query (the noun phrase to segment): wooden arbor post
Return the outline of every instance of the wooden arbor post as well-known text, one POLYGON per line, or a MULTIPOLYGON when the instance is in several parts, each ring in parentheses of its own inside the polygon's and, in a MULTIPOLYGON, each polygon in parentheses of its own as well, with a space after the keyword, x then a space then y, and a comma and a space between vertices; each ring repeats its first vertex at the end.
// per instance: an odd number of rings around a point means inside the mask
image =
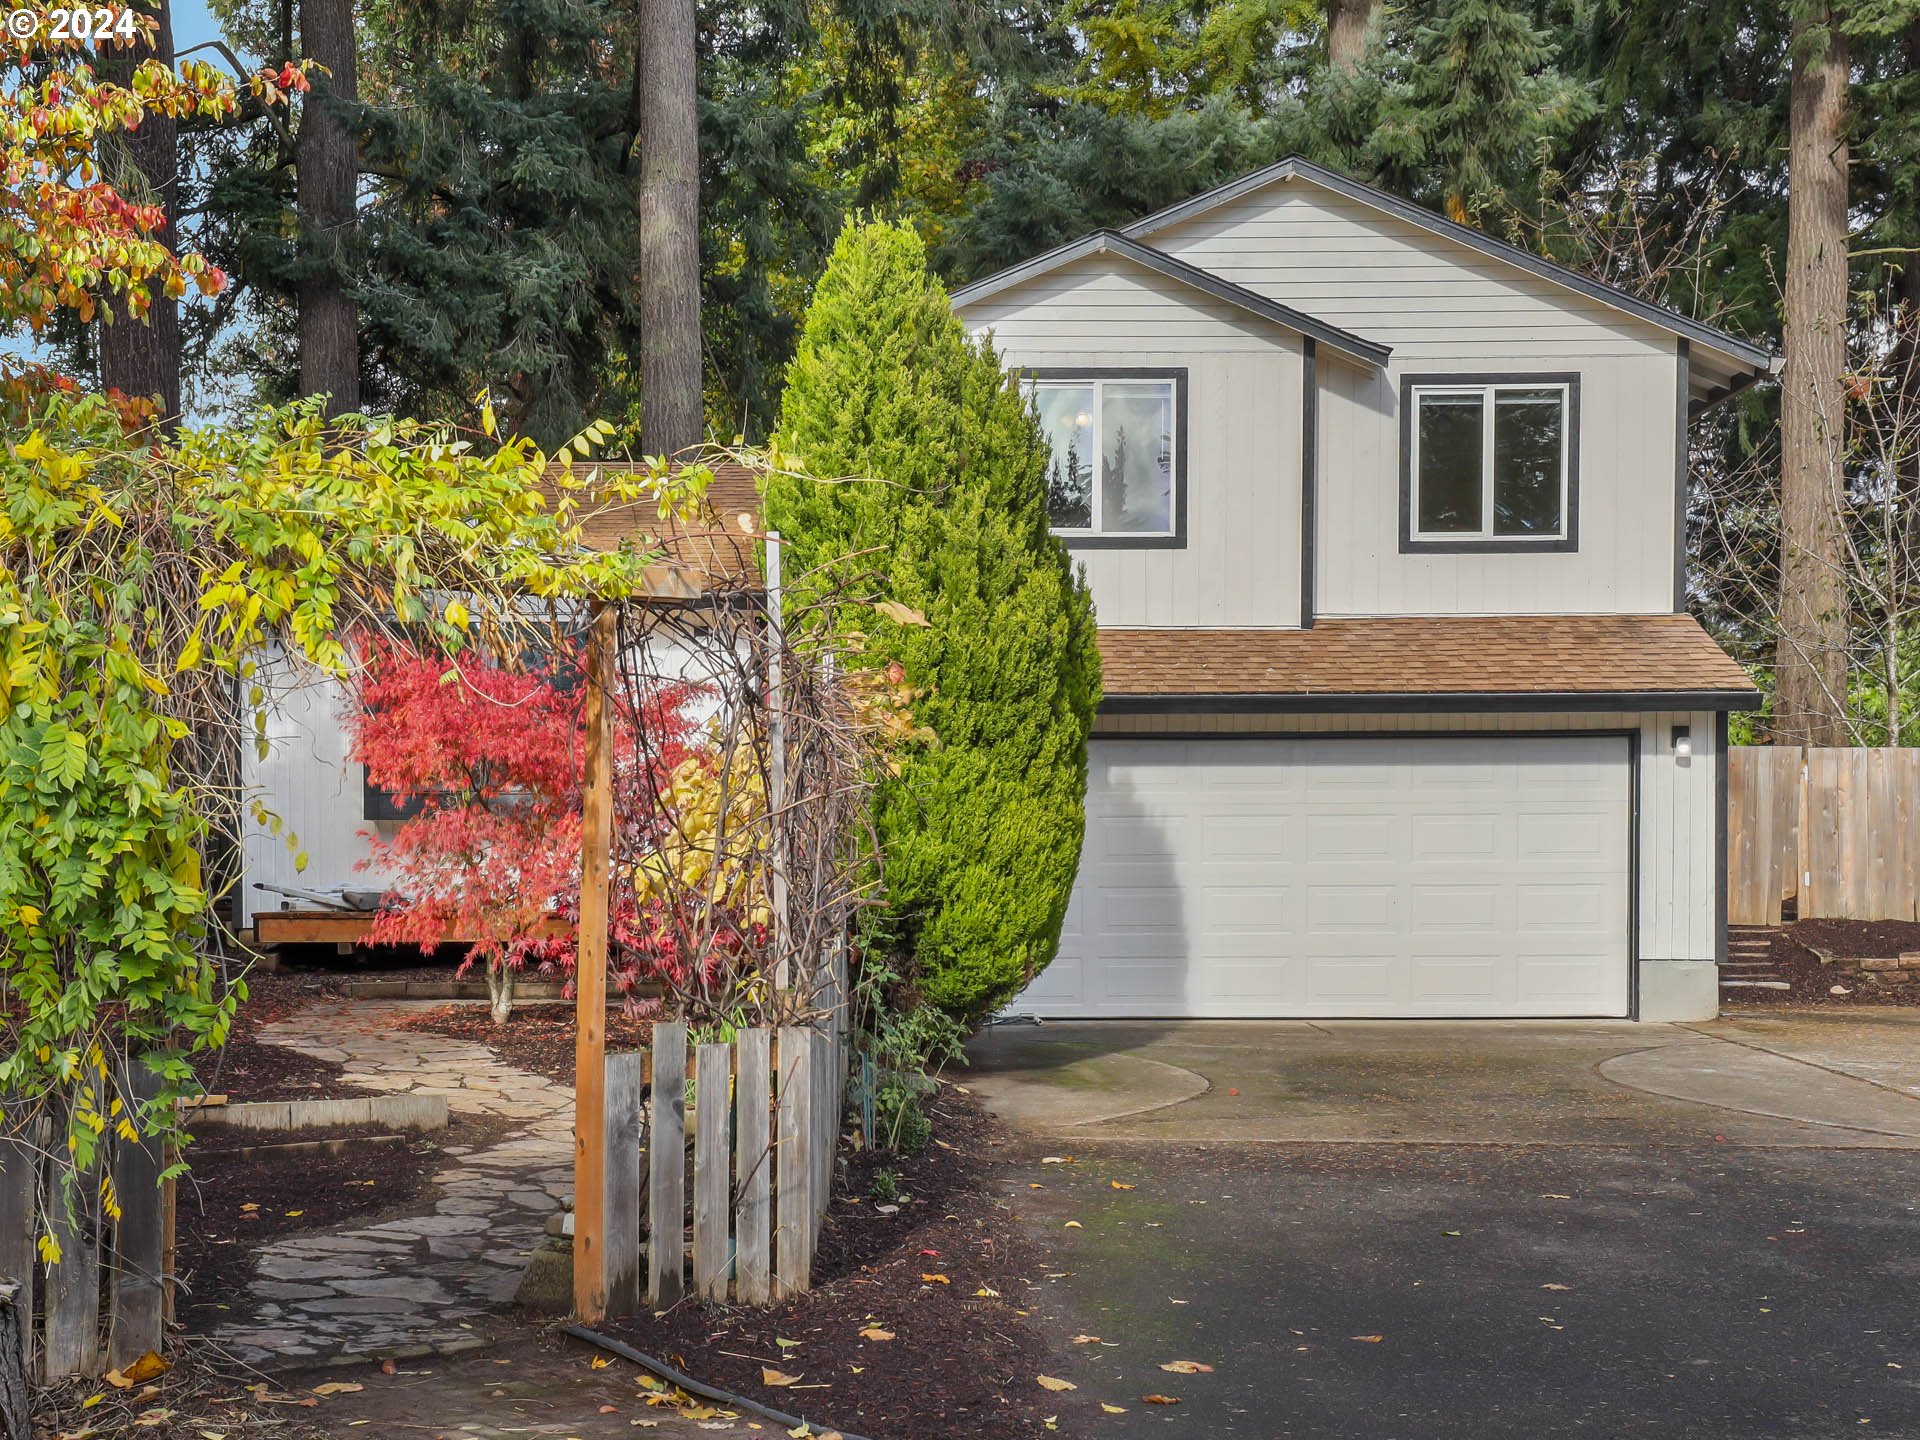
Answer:
POLYGON ((576 972, 576 1135, 573 1258, 574 1312, 580 1321, 590 1324, 604 1320, 608 1309, 609 1277, 606 1237, 607 1175, 605 1016, 611 854, 613 745, 611 703, 618 615, 616 609, 596 602, 589 638, 582 840, 582 872, 576 972))

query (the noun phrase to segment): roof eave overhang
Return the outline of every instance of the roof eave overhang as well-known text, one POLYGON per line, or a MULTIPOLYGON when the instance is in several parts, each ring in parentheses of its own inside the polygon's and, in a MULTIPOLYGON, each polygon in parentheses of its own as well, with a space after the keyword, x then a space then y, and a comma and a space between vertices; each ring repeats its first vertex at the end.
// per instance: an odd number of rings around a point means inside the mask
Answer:
POLYGON ((1756 710, 1762 702, 1758 690, 1659 690, 1496 692, 1224 693, 1220 692, 1142 695, 1108 694, 1101 697, 1100 713, 1118 715, 1251 713, 1264 714, 1360 713, 1365 714, 1572 712, 1650 711, 1654 710, 1730 712, 1756 710))
POLYGON ((1300 158, 1291 156, 1219 187, 1170 206, 1123 227, 1122 234, 1135 240, 1281 180, 1301 178, 1561 285, 1720 354, 1752 373, 1755 381, 1778 373, 1780 358, 1771 351, 1538 256, 1406 200, 1300 158))
POLYGON ((1226 303, 1245 312, 1306 337, 1374 369, 1384 369, 1392 353, 1390 346, 1371 341, 1290 307, 1143 244, 1118 231, 1101 230, 954 291, 950 297, 954 308, 961 309, 1093 255, 1112 255, 1226 303))

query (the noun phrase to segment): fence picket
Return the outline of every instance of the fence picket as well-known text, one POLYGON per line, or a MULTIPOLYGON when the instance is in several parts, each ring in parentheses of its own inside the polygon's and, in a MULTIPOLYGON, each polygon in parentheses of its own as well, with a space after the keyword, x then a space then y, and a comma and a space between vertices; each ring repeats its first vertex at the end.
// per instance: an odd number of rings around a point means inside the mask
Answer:
POLYGON ((684 1290, 685 1240, 685 1089, 688 1030, 684 1022, 660 1022, 653 1031, 652 1122, 649 1131, 649 1185, 648 1304, 657 1311, 679 1302, 684 1290))
MULTIPOLYGON (((163 1347, 167 1287, 165 1194, 159 1177, 165 1165, 160 1142, 143 1131, 137 1142, 115 1137, 112 1173, 121 1215, 115 1225, 108 1358, 111 1367, 122 1369, 163 1347)), ((145 1105, 158 1095, 160 1080, 143 1066, 135 1065, 127 1078, 128 1098, 138 1104, 132 1121, 138 1128, 147 1125, 145 1105)))
POLYGON ((59 1251, 59 1262, 45 1267, 45 1317, 42 1352, 43 1376, 48 1382, 95 1374, 100 1352, 100 1260, 94 1237, 99 1233, 99 1165, 97 1161, 72 1179, 71 1201, 50 1183, 45 1201, 47 1223, 59 1251))
POLYGON ((776 1201, 774 1299, 782 1299, 809 1289, 813 1222, 810 1143, 813 1101, 811 1032, 803 1027, 781 1027, 778 1033, 779 1090, 777 1098, 776 1201))
POLYGON ((737 1175, 735 1210, 736 1255, 735 1298, 742 1305, 765 1305, 771 1298, 770 1242, 772 1154, 769 1129, 771 1104, 770 1033, 764 1027, 744 1030, 737 1039, 736 1126, 737 1175))
POLYGON ((697 1104, 694 1170, 693 1278, 696 1292, 708 1300, 725 1301, 732 1260, 728 1220, 729 1180, 729 1123, 732 1101, 730 1082, 732 1046, 722 1043, 700 1044, 696 1050, 696 1090, 697 1104))
POLYGON ((605 1061, 606 1194, 603 1213, 609 1314, 617 1316, 636 1313, 643 1297, 640 1239, 643 1189, 641 1135, 643 1125, 645 1056, 640 1051, 609 1054, 605 1061))
POLYGON ((17 1332, 22 1373, 31 1371, 34 1304, 35 1248, 34 1237, 36 1202, 39 1186, 39 1150, 33 1133, 23 1130, 0 1135, 0 1280, 16 1281, 21 1287, 13 1302, 18 1323, 17 1332))

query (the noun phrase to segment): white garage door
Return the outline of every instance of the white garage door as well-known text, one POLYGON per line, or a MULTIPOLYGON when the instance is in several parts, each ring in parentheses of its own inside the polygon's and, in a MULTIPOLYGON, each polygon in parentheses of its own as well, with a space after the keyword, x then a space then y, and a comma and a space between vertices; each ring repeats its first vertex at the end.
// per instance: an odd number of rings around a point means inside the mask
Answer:
POLYGON ((1506 737, 1321 740, 1095 741, 1090 748, 1087 843, 1059 957, 1012 1007, 1044 1016, 1373 1017, 1623 1016, 1629 1009, 1629 753, 1624 737, 1506 737))

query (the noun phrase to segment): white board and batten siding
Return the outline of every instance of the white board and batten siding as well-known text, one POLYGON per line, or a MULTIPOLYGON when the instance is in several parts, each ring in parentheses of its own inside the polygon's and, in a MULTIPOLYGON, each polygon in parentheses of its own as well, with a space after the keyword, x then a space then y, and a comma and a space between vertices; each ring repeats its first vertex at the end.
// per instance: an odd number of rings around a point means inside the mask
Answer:
POLYGON ((1009 368, 1187 370, 1186 541, 1183 548, 1075 548, 1075 561, 1084 564, 1102 626, 1288 627, 1300 623, 1303 344, 1298 334, 1110 256, 1096 256, 969 307, 964 318, 974 333, 989 332, 1009 368))
POLYGON ((344 718, 351 701, 343 686, 310 668, 270 657, 261 663, 267 748, 263 759, 256 744, 243 742, 243 782, 249 794, 281 821, 278 836, 248 810, 242 834, 241 926, 251 925, 257 913, 285 908, 312 909, 314 903, 255 888, 255 881, 329 894, 346 888, 380 890, 388 883, 380 870, 370 865, 375 853, 367 835, 377 827, 365 818, 364 767, 348 758, 351 742, 344 718), (301 867, 291 836, 306 859, 301 867))
POLYGON ((1056 961, 1013 1005, 1014 1012, 1060 1017, 1163 1013, 1246 1019, 1258 1016, 1626 1015, 1633 961, 1712 958, 1715 953, 1717 805, 1712 714, 1262 715, 1103 716, 1092 744, 1087 848, 1056 961), (1670 752, 1673 726, 1688 725, 1695 749, 1685 761, 1670 752), (1370 835, 1384 849, 1369 861, 1359 841, 1370 835))
POLYGON ((1143 237, 1152 246, 1279 302, 1394 349, 1385 372, 1343 365, 1321 365, 1316 608, 1320 615, 1670 612, 1673 598, 1678 357, 1675 337, 1588 297, 1304 180, 1276 183, 1143 237), (1400 409, 1403 375, 1567 373, 1579 373, 1578 552, 1537 554, 1400 554, 1400 409))
MULTIPOLYGON (((1320 346, 1315 606, 1318 616, 1535 613, 1668 613, 1673 608, 1678 357, 1675 336, 1579 293, 1335 193, 1298 181, 1276 183, 1142 237, 1178 259, 1393 350, 1383 371, 1320 346), (1577 551, 1537 553, 1400 553, 1401 378, 1414 374, 1487 375, 1578 373, 1577 551)), ((1285 626, 1297 623, 1302 403, 1299 336, 1110 254, 1096 254, 965 306, 969 328, 992 333, 1009 366, 1185 366, 1190 371, 1189 534, 1185 550, 1082 551, 1103 626, 1285 626)))

